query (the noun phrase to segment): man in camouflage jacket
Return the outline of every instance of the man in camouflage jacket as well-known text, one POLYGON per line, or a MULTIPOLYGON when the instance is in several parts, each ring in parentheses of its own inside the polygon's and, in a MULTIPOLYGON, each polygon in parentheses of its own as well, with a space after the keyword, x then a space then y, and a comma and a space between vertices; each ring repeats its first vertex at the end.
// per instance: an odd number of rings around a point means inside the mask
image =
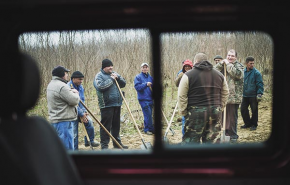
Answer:
POLYGON ((244 66, 240 63, 237 60, 237 53, 235 50, 231 49, 230 51, 229 49, 227 56, 225 60, 223 60, 214 66, 217 70, 222 72, 224 75, 224 65, 226 65, 226 76, 229 89, 229 95, 226 108, 226 127, 225 125, 226 131, 226 135, 230 136, 230 137, 232 141, 236 141, 238 138, 237 130, 238 110, 239 106, 241 103, 243 95, 243 90, 244 66))

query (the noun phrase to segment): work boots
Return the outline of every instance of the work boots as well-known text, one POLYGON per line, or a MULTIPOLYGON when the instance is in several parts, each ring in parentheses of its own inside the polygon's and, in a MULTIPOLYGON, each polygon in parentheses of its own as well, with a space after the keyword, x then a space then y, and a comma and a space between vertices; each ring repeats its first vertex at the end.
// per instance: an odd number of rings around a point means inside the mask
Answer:
MULTIPOLYGON (((92 143, 92 147, 97 147, 101 144, 99 142, 93 141, 92 141, 91 145, 92 143)), ((90 140, 87 144, 86 142, 85 145, 86 147, 90 146, 90 140)))
MULTIPOLYGON (((121 142, 120 145, 121 145, 123 149, 128 149, 129 147, 125 145, 124 146, 121 142)), ((119 146, 114 146, 115 149, 120 149, 119 146)))
POLYGON ((250 131, 253 131, 257 129, 257 126, 252 125, 254 126, 250 127, 250 131))
POLYGON ((252 127, 245 124, 239 128, 244 129, 252 127))

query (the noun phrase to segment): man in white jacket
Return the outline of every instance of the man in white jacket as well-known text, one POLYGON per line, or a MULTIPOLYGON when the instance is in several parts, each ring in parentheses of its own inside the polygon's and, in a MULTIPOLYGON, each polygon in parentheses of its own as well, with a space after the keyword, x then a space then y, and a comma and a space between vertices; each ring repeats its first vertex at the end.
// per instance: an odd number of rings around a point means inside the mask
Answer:
POLYGON ((74 150, 74 145, 73 124, 76 119, 77 121, 77 106, 80 100, 78 91, 67 86, 68 74, 69 70, 62 66, 58 66, 53 69, 52 74, 52 79, 47 88, 47 96, 48 108, 49 120, 50 122, 57 132, 58 135, 64 144, 65 148, 69 150, 74 150))

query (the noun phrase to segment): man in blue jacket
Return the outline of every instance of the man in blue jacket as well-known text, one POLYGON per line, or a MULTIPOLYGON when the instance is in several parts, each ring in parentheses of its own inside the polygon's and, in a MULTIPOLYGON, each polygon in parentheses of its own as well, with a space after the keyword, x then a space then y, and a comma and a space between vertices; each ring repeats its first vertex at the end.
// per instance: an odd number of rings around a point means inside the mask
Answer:
POLYGON ((148 135, 150 135, 154 134, 154 130, 152 114, 153 107, 152 90, 153 78, 150 76, 149 71, 149 67, 148 63, 142 63, 141 66, 141 73, 137 75, 136 76, 134 80, 134 86, 137 92, 139 104, 141 106, 144 117, 144 133, 148 135))
MULTIPOLYGON (((89 116, 86 109, 85 109, 81 103, 79 103, 77 108, 78 112, 78 118, 74 123, 74 130, 73 128, 74 136, 74 150, 78 150, 78 128, 79 122, 83 122, 84 124, 89 137, 89 141, 88 141, 86 136, 84 137, 85 145, 86 146, 90 146, 90 143, 93 147, 97 147, 101 144, 93 140, 95 139, 93 123, 92 119, 89 116)), ((72 75, 71 77, 71 81, 69 82, 68 83, 69 87, 77 90, 79 93, 80 98, 83 103, 85 103, 84 89, 82 85, 83 79, 84 79, 84 75, 79 71, 75 71, 72 75)))
MULTIPOLYGON (((118 89, 116 82, 116 80, 121 88, 125 87, 126 83, 125 79, 117 73, 113 71, 113 65, 112 61, 108 59, 104 59, 102 62, 102 68, 99 73, 96 74, 93 84, 96 89, 97 93, 99 106, 101 113, 101 122, 105 128, 109 131, 116 140, 125 150, 129 147, 122 144, 121 139, 119 135, 120 129, 120 117, 122 101, 122 97, 118 89)), ((108 145, 110 141, 110 137, 105 131, 102 127, 100 127, 101 147, 103 149, 108 149, 108 145)), ((114 142, 113 143, 114 148, 119 148, 114 142)))
POLYGON ((263 94, 264 89, 263 86, 263 82, 261 74, 255 67, 254 69, 254 58, 252 57, 247 57, 246 60, 246 67, 244 70, 244 80, 243 93, 243 97, 241 107, 241 113, 244 123, 243 127, 241 125, 241 129, 250 128, 250 130, 256 130, 258 125, 258 103, 261 99, 263 94), (248 107, 250 106, 251 107, 252 115, 251 119, 250 117, 248 107))

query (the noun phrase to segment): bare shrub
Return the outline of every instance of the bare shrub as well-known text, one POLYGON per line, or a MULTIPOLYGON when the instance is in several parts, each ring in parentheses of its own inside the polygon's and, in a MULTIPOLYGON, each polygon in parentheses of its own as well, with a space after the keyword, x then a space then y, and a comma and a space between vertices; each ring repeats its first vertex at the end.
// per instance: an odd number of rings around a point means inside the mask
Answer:
MULTIPOLYGON (((54 67, 61 64, 72 71, 80 70, 85 76, 84 83, 86 102, 87 105, 98 118, 99 116, 99 110, 93 81, 96 74, 100 71, 101 65, 101 61, 106 58, 111 59, 114 65, 114 70, 120 74, 127 80, 127 86, 123 89, 126 93, 126 99, 132 111, 141 109, 137 99, 137 94, 134 88, 134 78, 140 71, 140 63, 147 62, 152 67, 151 54, 151 40, 149 30, 137 30, 130 29, 126 30, 98 30, 76 31, 47 32, 25 33, 19 37, 19 43, 20 49, 35 58, 38 63, 41 75, 41 95, 37 104, 29 113, 39 115, 47 118, 46 88, 51 79, 51 72, 54 67)), ((160 38, 161 48, 161 71, 163 86, 163 105, 162 109, 165 113, 168 119, 177 100, 177 88, 174 83, 177 72, 182 68, 182 62, 186 59, 193 60, 196 53, 203 52, 209 56, 208 61, 213 62, 214 55, 220 55, 226 58, 227 50, 234 48, 238 53, 238 60, 243 63, 248 55, 255 57, 255 67, 262 72, 265 85, 265 91, 271 93, 273 84, 272 76, 273 66, 273 43, 271 39, 267 34, 258 32, 186 32, 184 33, 170 33, 162 34, 160 38)), ((143 125, 143 120, 142 113, 138 112, 134 115, 141 129, 143 125)), ((129 131, 134 127, 132 120, 128 117, 128 121, 123 123, 129 131)), ((128 113, 124 105, 122 108, 122 115, 128 113)))

